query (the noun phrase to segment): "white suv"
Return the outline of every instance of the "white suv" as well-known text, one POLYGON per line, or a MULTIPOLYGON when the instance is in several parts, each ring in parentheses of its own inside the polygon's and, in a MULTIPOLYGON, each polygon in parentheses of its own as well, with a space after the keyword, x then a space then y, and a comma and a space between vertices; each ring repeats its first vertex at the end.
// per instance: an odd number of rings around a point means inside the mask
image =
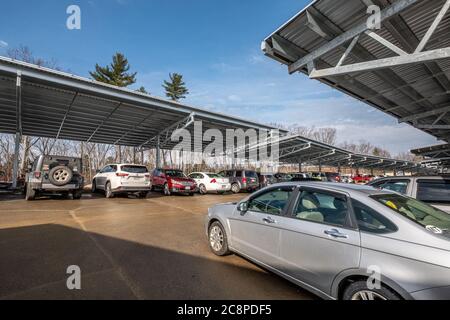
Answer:
POLYGON ((106 166, 95 175, 92 182, 92 192, 94 193, 99 190, 103 190, 107 198, 112 198, 115 194, 128 193, 137 193, 144 198, 151 189, 151 185, 150 174, 146 166, 129 164, 112 164, 106 166))

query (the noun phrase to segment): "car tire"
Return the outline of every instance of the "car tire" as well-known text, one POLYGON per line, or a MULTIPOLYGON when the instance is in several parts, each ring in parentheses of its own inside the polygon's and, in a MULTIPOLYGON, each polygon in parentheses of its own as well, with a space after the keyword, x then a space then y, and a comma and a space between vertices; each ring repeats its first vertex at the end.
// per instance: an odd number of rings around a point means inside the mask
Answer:
POLYGON ((112 192, 111 183, 109 182, 107 182, 105 186, 105 197, 108 199, 110 199, 114 197, 114 193, 112 192))
POLYGON ((139 194, 139 198, 143 198, 143 199, 147 198, 148 194, 148 192, 140 192, 139 194))
POLYGON ((238 194, 240 192, 240 188, 238 184, 237 183, 233 183, 235 184, 232 184, 231 190, 234 194, 238 194))
POLYGON ((35 190, 31 188, 30 184, 27 184, 26 187, 26 192, 25 197, 26 201, 31 201, 35 200, 36 196, 36 192, 35 190))
POLYGON ((74 191, 72 197, 73 195, 73 200, 80 200, 82 197, 83 192, 81 191, 74 191))
POLYGON ((56 186, 63 186, 68 184, 72 180, 73 174, 72 170, 69 168, 65 166, 57 166, 52 169, 51 169, 49 173, 48 178, 51 183, 56 186))
POLYGON ((205 185, 201 184, 199 187, 199 192, 201 195, 205 195, 207 194, 207 190, 205 185))
POLYGON ((215 255, 220 256, 226 256, 231 254, 228 246, 227 237, 226 233, 224 228, 220 222, 216 221, 211 224, 208 231, 208 240, 209 246, 211 250, 215 255))
POLYGON ((169 187, 167 183, 165 183, 163 188, 163 192, 165 196, 170 196, 171 194, 169 187))
POLYGON ((350 284, 345 290, 343 294, 343 300, 401 300, 400 296, 388 288, 383 285, 378 289, 369 289, 366 281, 358 281, 350 284))
POLYGON ((91 192, 93 193, 97 193, 98 190, 97 190, 95 178, 92 183, 92 185, 91 192))
POLYGON ((193 196, 191 197, 195 196, 195 193, 193 192, 188 194, 190 195, 188 196, 193 196))

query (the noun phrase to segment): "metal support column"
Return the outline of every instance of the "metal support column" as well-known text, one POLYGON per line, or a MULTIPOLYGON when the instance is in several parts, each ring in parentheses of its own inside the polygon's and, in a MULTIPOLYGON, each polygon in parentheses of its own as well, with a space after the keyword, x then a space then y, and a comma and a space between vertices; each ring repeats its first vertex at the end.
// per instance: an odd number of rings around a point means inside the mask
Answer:
POLYGON ((320 158, 319 161, 319 172, 322 173, 322 162, 320 158))
POLYGON ((156 168, 161 168, 161 156, 160 141, 160 137, 158 134, 156 142, 156 168))
POLYGON ((18 174, 19 162, 19 158, 21 139, 22 139, 20 134, 18 131, 15 135, 15 142, 14 157, 13 162, 14 160, 13 167, 12 187, 13 189, 17 188, 18 184, 18 174))
POLYGON ((300 158, 299 162, 298 167, 299 165, 299 173, 301 173, 303 169, 302 166, 302 161, 300 158))
POLYGON ((22 136, 22 106, 21 83, 21 72, 17 72, 16 91, 16 123, 15 146, 13 166, 12 187, 17 188, 19 165, 19 159, 20 147, 22 136))

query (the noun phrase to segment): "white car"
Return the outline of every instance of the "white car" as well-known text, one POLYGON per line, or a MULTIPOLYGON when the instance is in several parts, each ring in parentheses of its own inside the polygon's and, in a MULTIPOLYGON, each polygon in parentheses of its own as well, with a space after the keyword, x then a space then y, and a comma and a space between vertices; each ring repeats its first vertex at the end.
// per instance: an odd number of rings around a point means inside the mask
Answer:
POLYGON ((92 182, 92 192, 94 193, 99 190, 103 190, 107 198, 113 198, 115 194, 132 193, 139 193, 140 196, 144 197, 151 189, 151 183, 150 174, 146 166, 129 164, 112 164, 106 166, 95 175, 92 182))
POLYGON ((231 184, 229 179, 221 176, 220 174, 210 173, 196 172, 190 174, 189 177, 195 181, 198 187, 200 194, 206 194, 210 192, 221 193, 229 192, 231 189, 231 184))

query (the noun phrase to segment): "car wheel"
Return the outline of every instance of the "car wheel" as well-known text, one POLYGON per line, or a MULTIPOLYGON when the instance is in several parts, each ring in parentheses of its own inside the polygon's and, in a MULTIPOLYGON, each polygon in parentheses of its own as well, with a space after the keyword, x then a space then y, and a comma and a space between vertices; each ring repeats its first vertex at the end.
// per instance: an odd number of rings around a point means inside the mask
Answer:
POLYGON ((58 166, 50 170, 48 179, 53 185, 58 186, 62 186, 66 185, 72 180, 73 174, 73 173, 71 169, 65 166, 58 166))
POLYGON ((213 253, 218 256, 225 256, 230 254, 231 252, 229 250, 227 241, 227 237, 224 229, 221 223, 216 221, 217 222, 212 223, 209 229, 209 246, 213 253))
POLYGON ((93 179, 91 192, 93 193, 97 193, 96 181, 94 180, 93 179))
POLYGON ((199 187, 199 191, 201 195, 203 195, 207 194, 207 190, 205 185, 201 184, 199 187))
POLYGON ((386 287, 382 285, 379 289, 369 289, 366 281, 358 281, 349 285, 345 290, 343 296, 343 300, 377 300, 381 301, 386 300, 400 300, 400 297, 394 292, 386 287))
POLYGON ((76 200, 80 200, 82 197, 82 191, 74 191, 73 194, 73 199, 76 200))
POLYGON ((163 191, 165 196, 170 196, 171 194, 168 184, 167 183, 165 184, 164 185, 163 191))
POLYGON ((143 199, 147 198, 148 192, 141 192, 140 194, 139 192, 139 197, 141 198, 145 198, 143 199))
POLYGON ((231 190, 234 194, 236 194, 240 192, 240 188, 238 184, 236 183, 232 185, 231 190))
POLYGON ((114 193, 112 191, 111 183, 109 182, 108 181, 105 187, 105 194, 106 198, 108 198, 109 199, 114 197, 114 193))
POLYGON ((27 184, 26 187, 26 193, 25 197, 26 201, 30 201, 35 200, 36 195, 36 191, 35 190, 31 188, 30 184, 27 184))

